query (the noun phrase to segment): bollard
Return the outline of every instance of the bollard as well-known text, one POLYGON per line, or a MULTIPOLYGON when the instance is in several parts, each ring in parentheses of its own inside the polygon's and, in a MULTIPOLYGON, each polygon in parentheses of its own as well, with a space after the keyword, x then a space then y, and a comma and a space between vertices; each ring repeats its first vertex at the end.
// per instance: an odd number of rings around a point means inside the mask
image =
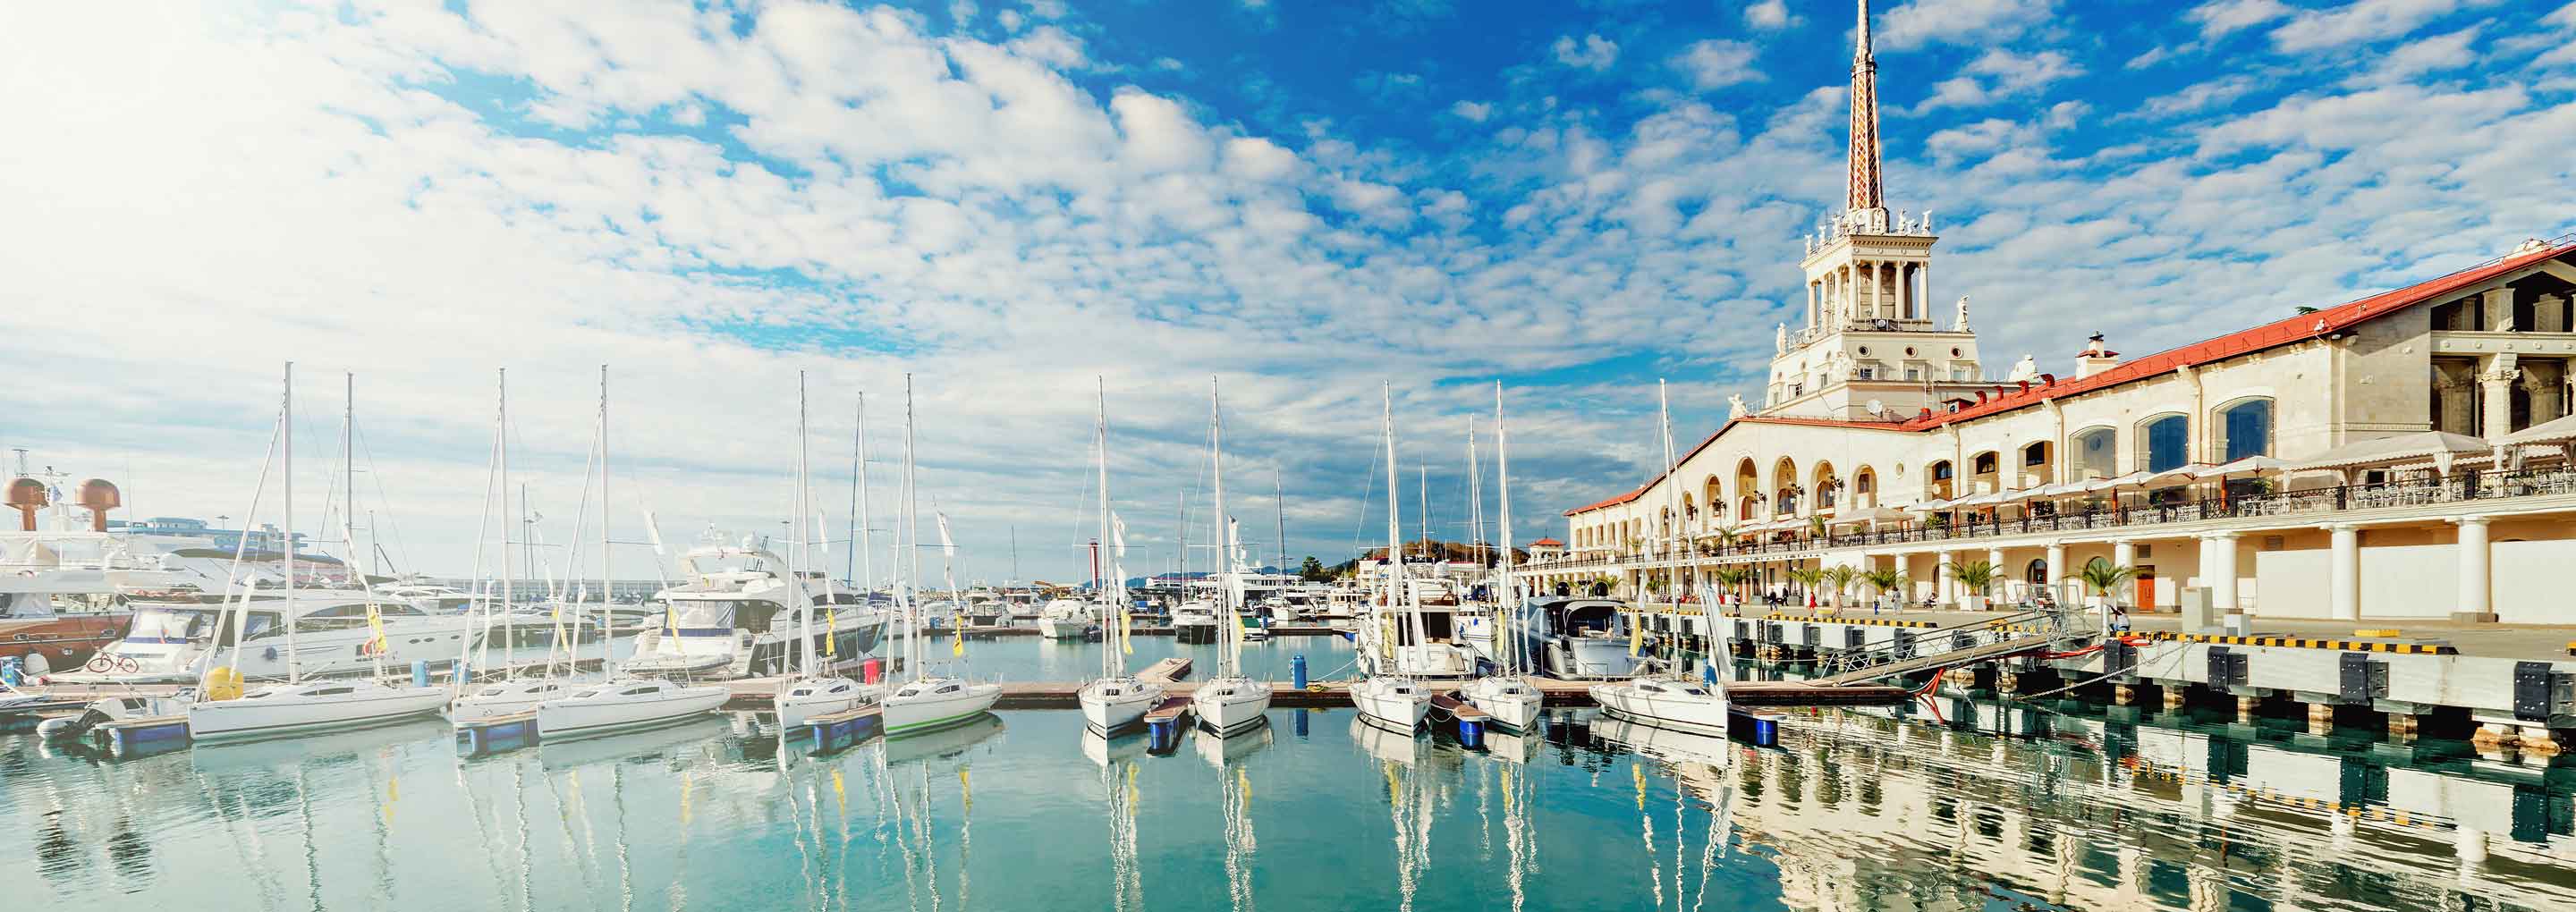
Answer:
POLYGON ((1461 745, 1469 749, 1480 749, 1483 744, 1483 724, 1475 721, 1459 720, 1459 733, 1461 745))
POLYGON ((417 659, 413 661, 411 671, 414 688, 430 688, 430 677, 427 660, 417 659))
POLYGON ((1292 685, 1295 689, 1302 690, 1308 688, 1307 667, 1306 660, 1302 653, 1292 655, 1291 663, 1292 685))

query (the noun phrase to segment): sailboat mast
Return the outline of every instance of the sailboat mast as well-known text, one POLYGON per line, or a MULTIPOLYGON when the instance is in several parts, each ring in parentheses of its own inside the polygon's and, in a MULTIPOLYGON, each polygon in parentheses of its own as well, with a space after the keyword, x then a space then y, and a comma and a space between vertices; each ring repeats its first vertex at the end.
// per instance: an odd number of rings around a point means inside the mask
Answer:
POLYGON ((853 461, 853 500, 851 514, 856 525, 852 537, 856 542, 851 558, 856 575, 854 582, 863 598, 871 599, 874 591, 871 532, 871 503, 867 492, 865 415, 864 396, 861 392, 856 411, 857 427, 853 461))
MULTIPOLYGON (((343 450, 343 474, 342 527, 345 549, 343 575, 348 576, 357 573, 358 547, 354 538, 354 505, 354 372, 344 371, 344 418, 342 446, 343 450)), ((361 580, 361 588, 367 588, 361 580)))
MULTIPOLYGON (((510 506, 509 455, 506 367, 498 370, 498 390, 499 400, 496 435, 499 449, 500 526, 502 531, 501 554, 502 564, 501 587, 503 666, 508 667, 515 628, 512 605, 515 584, 514 565, 508 527, 517 523, 510 506)), ((489 633, 489 610, 487 606, 486 637, 489 633)))
POLYGON ((281 619, 287 631, 287 670, 289 684, 300 683, 299 665, 296 659, 296 607, 295 538, 293 503, 293 439, 295 430, 292 393, 293 361, 285 364, 284 399, 285 430, 283 452, 284 475, 283 488, 285 600, 281 619))
POLYGON ((1108 583, 1110 554, 1108 550, 1113 544, 1107 470, 1107 433, 1105 403, 1105 376, 1095 375, 1097 397, 1096 428, 1097 481, 1099 494, 1098 513, 1099 531, 1095 554, 1095 572, 1099 595, 1103 602, 1103 648, 1102 669, 1104 678, 1117 678, 1122 663, 1116 641, 1116 628, 1111 623, 1106 613, 1113 608, 1108 583))
POLYGON ((797 427, 796 500, 796 526, 800 529, 789 566, 790 576, 794 583, 789 590, 802 603, 798 607, 799 627, 798 636, 804 674, 809 677, 815 675, 812 617, 813 599, 805 590, 805 583, 800 566, 807 550, 807 541, 815 530, 808 528, 808 440, 806 374, 801 369, 798 373, 799 405, 797 427))
POLYGON ((1495 431, 1497 454, 1500 563, 1502 584, 1504 636, 1510 644, 1505 664, 1506 672, 1517 673, 1524 648, 1515 620, 1521 609, 1513 576, 1515 540, 1512 533, 1508 475, 1508 439, 1503 410, 1502 384, 1497 380, 1495 387, 1496 401, 1495 431))
POLYGON ((904 602, 907 632, 905 661, 914 678, 922 678, 918 607, 914 591, 919 575, 918 557, 917 498, 915 482, 914 426, 915 422, 911 373, 906 373, 905 380, 904 458, 902 490, 904 532, 898 541, 908 555, 904 584, 900 589, 904 602))
POLYGON ((1222 418, 1216 378, 1211 376, 1211 462, 1215 519, 1219 537, 1219 604, 1226 616, 1225 637, 1228 644, 1220 650, 1221 675, 1234 675, 1236 662, 1235 650, 1239 648, 1234 632, 1241 622, 1238 607, 1234 604, 1236 567, 1234 562, 1235 532, 1224 508, 1222 473, 1222 418))
MULTIPOLYGON (((601 596, 600 613, 601 674, 603 682, 613 677, 613 643, 611 610, 613 594, 609 524, 609 437, 608 366, 600 365, 598 461, 600 469, 599 499, 600 525, 601 596)), ((577 656, 578 636, 567 650, 567 654, 577 656)))
POLYGON ((1669 402, 1665 381, 1659 378, 1658 385, 1660 434, 1667 465, 1663 481, 1667 492, 1666 519, 1666 558, 1671 562, 1666 571, 1666 593, 1678 602, 1677 588, 1681 515, 1678 506, 1678 492, 1675 460, 1669 413, 1669 402))
POLYGON ((1278 469, 1274 468, 1274 500, 1277 511, 1277 525, 1275 530, 1280 572, 1285 575, 1288 571, 1287 551, 1284 532, 1284 486, 1278 469))

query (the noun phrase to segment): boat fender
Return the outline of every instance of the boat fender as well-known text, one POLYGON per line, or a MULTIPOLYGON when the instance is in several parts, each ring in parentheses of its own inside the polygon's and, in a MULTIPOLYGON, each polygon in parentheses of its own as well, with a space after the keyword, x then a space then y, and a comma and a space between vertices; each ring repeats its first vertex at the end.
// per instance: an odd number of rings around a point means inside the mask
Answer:
POLYGON ((243 683, 241 675, 232 666, 219 666, 208 671, 206 692, 208 701, 227 701, 237 699, 242 695, 243 683))
POLYGON ((19 657, 12 657, 0 658, 0 684, 12 688, 20 687, 24 682, 25 676, 19 657))

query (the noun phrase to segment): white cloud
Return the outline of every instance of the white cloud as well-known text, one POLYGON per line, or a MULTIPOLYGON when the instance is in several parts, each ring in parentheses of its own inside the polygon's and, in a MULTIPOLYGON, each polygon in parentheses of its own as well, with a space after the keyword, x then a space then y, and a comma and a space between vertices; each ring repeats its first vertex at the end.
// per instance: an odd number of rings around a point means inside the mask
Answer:
POLYGON ((1453 115, 1465 120, 1478 123, 1484 123, 1493 113, 1493 104, 1460 99, 1451 106, 1450 111, 1453 115))
POLYGON ((2196 113, 2229 104, 2258 87, 2258 81, 2247 75, 2233 74, 2187 86, 2178 91, 2150 99, 2130 116, 2154 119, 2196 113))
POLYGON ((2338 9, 2305 11, 2270 34, 2276 49, 2291 53, 2332 48, 2346 49, 2404 36, 2425 23, 2466 8, 2491 5, 2498 0, 2358 0, 2338 9))
POLYGON ((1873 40, 1880 49, 1905 50, 1933 43, 1978 44, 2009 39, 2055 18, 2056 0, 1917 0, 1881 13, 1873 28, 1873 40))
POLYGON ((1673 64, 1688 73, 1696 87, 1703 90, 1762 80, 1765 76, 1753 65, 1758 52, 1752 44, 1736 41, 1710 39, 1694 42, 1673 59, 1673 64))
POLYGON ((2448 71, 2479 64, 2474 45, 2483 25, 2474 24, 2458 31, 2419 39, 2400 46, 2380 57, 2365 79, 2369 81, 2386 82, 2404 81, 2430 73, 2448 71))
POLYGON ((1746 5, 1743 12, 1743 18, 1748 27, 1760 30, 1779 30, 1792 24, 1793 18, 1784 0, 1761 0, 1746 5))
POLYGON ((1256 137, 1236 137, 1228 140, 1224 146, 1225 169, 1231 174, 1253 181, 1268 182, 1283 180, 1295 175, 1300 170, 1300 163, 1295 153, 1264 138, 1256 137))
POLYGON ((2123 68, 2129 70, 2141 70, 2158 64, 2173 56, 2175 52, 2169 46, 2159 45, 2145 52, 2136 55, 2130 58, 2123 64, 2123 68))
POLYGON ((2199 23, 2203 39, 2212 39, 2291 15, 2296 10, 2277 0, 2212 0, 2196 7, 2184 16, 2186 20, 2199 23))
POLYGON ((1913 110, 1918 114, 1945 107, 1975 107, 2008 98, 2038 94, 2054 83, 2082 74, 2085 70, 2061 51, 2047 50, 2025 55, 1998 48, 1989 50, 1964 67, 1965 75, 1935 83, 1933 94, 1913 110))
POLYGON ((1553 57, 1558 63, 1573 67, 1598 71, 1606 70, 1616 62, 1619 50, 1616 43, 1597 34, 1589 34, 1578 40, 1571 36, 1560 36, 1552 46, 1553 57))

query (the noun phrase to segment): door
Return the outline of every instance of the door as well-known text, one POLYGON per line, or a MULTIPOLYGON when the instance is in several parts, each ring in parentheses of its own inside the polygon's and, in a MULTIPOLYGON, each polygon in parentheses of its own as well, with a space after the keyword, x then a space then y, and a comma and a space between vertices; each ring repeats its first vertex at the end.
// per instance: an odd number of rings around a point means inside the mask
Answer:
POLYGON ((2135 579, 2136 585, 2136 601, 2134 607, 2143 610, 2154 610, 2155 604, 2156 577, 2152 567, 2142 566, 2135 579))

